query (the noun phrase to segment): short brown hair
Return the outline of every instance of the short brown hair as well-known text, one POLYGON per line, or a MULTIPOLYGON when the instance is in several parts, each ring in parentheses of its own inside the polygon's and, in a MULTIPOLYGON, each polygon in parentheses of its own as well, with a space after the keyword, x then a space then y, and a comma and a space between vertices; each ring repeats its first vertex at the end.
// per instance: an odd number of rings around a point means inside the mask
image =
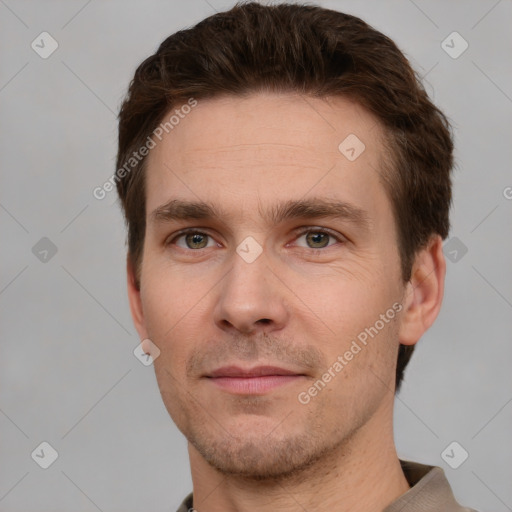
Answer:
MULTIPOLYGON (((448 235, 453 145, 448 121, 441 111, 431 103, 418 77, 393 41, 357 17, 312 5, 282 4, 267 6, 252 2, 239 3, 230 10, 210 16, 193 27, 173 34, 162 43, 155 54, 146 59, 137 69, 119 113, 119 149, 117 159, 118 172, 147 140, 171 109, 192 99, 204 99, 227 94, 240 96, 259 91, 296 92, 321 98, 340 96, 351 99, 364 107, 378 119, 385 130, 391 164, 380 175, 392 203, 397 227, 403 279, 409 281, 415 254, 428 243, 432 235, 439 234, 444 239, 448 235)), ((128 256, 139 280, 145 233, 145 188, 144 169, 146 158, 142 158, 116 182, 128 229, 128 256)), ((400 345, 396 375, 397 390, 414 347, 400 345)))

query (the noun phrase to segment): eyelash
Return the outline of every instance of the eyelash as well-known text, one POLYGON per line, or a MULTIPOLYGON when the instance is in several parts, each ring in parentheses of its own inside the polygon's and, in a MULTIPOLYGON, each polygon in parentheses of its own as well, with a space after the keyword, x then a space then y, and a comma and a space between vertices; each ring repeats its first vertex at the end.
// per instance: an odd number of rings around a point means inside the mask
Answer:
MULTIPOLYGON (((295 240, 301 237, 310 233, 319 234, 317 233, 328 235, 332 239, 341 244, 346 241, 340 236, 325 228, 308 227, 303 229, 298 230, 295 235, 295 240)), ((330 247, 336 244, 328 244, 327 246, 319 248, 303 247, 299 247, 302 249, 308 249, 311 254, 315 255, 319 255, 324 252, 330 247)))
MULTIPOLYGON (((308 228, 299 229, 295 234, 295 240, 310 233, 318 233, 325 234, 334 239, 339 243, 343 243, 347 241, 342 237, 325 228, 308 227, 308 228)), ((179 232, 170 240, 165 242, 165 246, 174 245, 177 240, 189 234, 199 234, 207 236, 213 239, 211 235, 204 231, 195 228, 193 229, 187 229, 179 232)), ((335 244, 331 244, 321 248, 314 248, 300 247, 303 249, 309 249, 312 254, 319 254, 329 247, 335 244)), ((179 249, 187 250, 191 252, 200 252, 202 249, 191 249, 189 248, 185 249, 181 248, 179 249)))

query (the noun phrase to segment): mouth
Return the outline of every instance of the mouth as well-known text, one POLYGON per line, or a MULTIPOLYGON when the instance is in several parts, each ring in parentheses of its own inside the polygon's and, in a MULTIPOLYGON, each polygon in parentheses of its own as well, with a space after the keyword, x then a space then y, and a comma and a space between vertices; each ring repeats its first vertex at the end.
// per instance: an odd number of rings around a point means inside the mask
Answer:
POLYGON ((261 395, 269 392, 279 387, 304 379, 307 375, 296 371, 274 366, 260 366, 248 369, 244 369, 236 366, 227 366, 215 370, 204 376, 214 385, 224 390, 235 394, 252 395, 261 395))

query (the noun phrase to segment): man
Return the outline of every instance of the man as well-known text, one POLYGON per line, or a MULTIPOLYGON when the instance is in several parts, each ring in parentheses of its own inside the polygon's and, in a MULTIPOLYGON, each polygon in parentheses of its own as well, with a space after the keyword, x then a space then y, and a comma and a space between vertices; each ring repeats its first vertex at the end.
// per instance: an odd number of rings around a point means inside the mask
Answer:
POLYGON ((452 143, 447 120, 428 98, 404 56, 392 41, 355 17, 317 7, 283 4, 270 7, 248 2, 208 18, 192 28, 169 36, 155 54, 139 65, 120 113, 117 185, 128 226, 128 287, 132 315, 144 350, 153 356, 158 385, 167 410, 188 441, 193 489, 178 511, 257 511, 461 511, 441 469, 398 460, 393 438, 393 401, 415 344, 433 323, 441 306, 446 268, 441 241, 448 235, 451 194, 452 143))

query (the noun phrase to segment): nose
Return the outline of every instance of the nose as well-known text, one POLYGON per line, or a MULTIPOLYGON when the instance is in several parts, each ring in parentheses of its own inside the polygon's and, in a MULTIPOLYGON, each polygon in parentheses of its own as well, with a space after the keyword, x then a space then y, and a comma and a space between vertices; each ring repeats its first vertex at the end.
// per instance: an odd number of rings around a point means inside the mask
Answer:
POLYGON ((232 334, 241 333, 247 334, 268 333, 281 329, 285 326, 289 316, 289 312, 286 305, 286 288, 270 268, 264 252, 255 261, 248 263, 235 252, 231 269, 224 277, 219 288, 219 294, 214 313, 215 324, 224 331, 231 331, 232 334))

